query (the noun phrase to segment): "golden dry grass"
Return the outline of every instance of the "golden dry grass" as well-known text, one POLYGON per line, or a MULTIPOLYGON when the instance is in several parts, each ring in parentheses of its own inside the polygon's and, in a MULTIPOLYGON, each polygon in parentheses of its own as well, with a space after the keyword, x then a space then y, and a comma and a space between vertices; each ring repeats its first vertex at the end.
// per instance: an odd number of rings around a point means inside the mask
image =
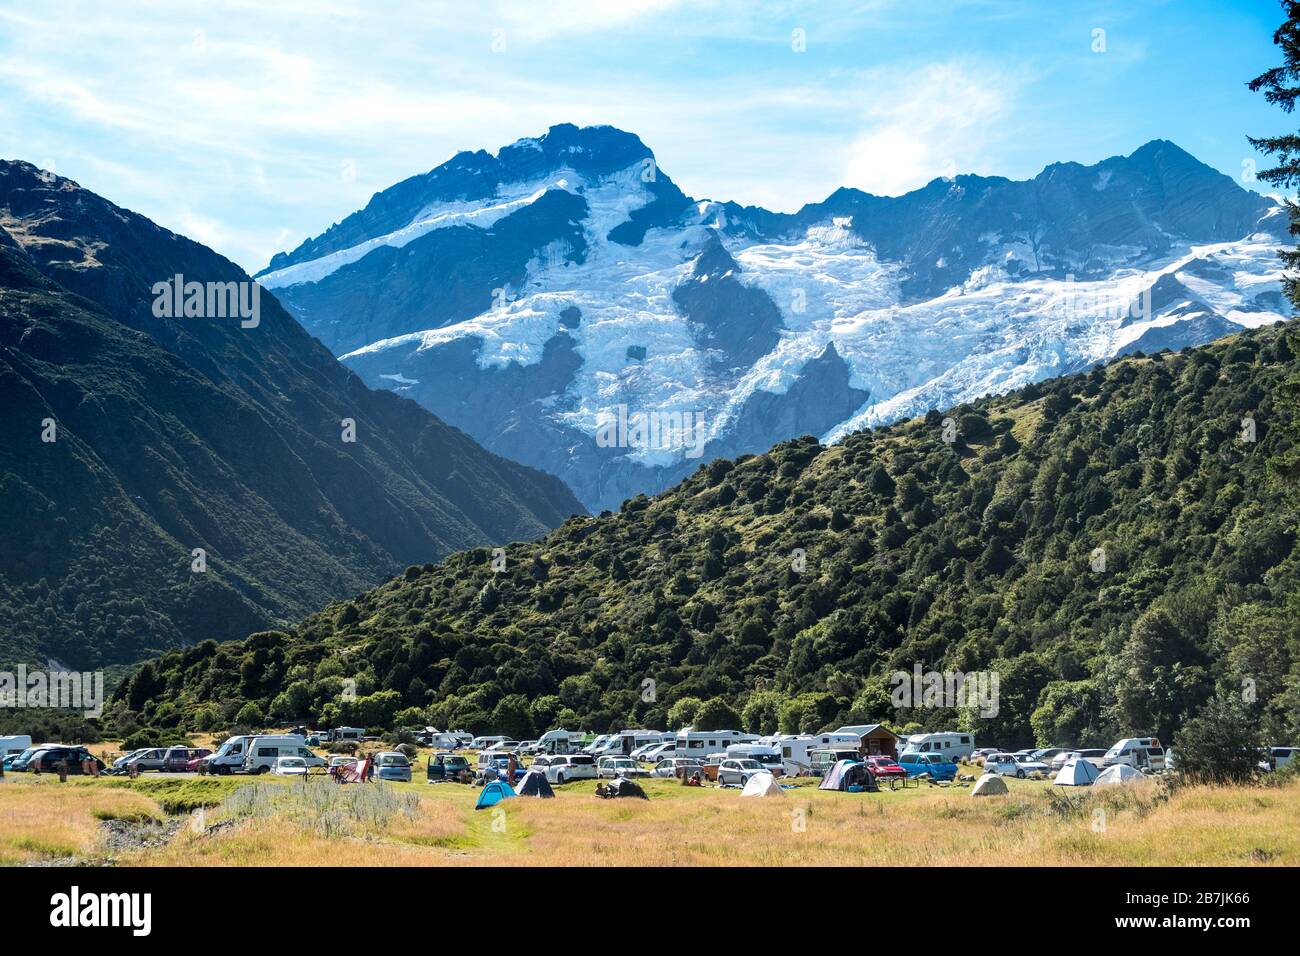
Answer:
MULTIPOLYGON (((745 799, 733 790, 683 788, 670 781, 647 781, 651 800, 599 800, 589 780, 559 788, 557 800, 506 800, 499 813, 472 810, 479 788, 456 785, 394 785, 399 792, 419 795, 418 809, 409 817, 401 813, 379 827, 358 822, 332 838, 309 816, 293 812, 242 819, 210 832, 186 826, 166 849, 122 854, 118 862, 135 865, 578 865, 1175 865, 1300 865, 1300 781, 1283 788, 1183 788, 1165 798, 1154 784, 1113 791, 1064 791, 1042 782, 1009 780, 1009 796, 971 800, 965 788, 918 788, 864 795, 823 792, 805 784, 780 799, 745 799)), ((0 809, 22 823, 0 838, 0 860, 16 862, 41 856, 41 846, 86 853, 95 844, 96 810, 140 810, 131 798, 150 802, 143 794, 90 781, 64 785, 23 780, 0 788, 0 809)), ((222 817, 210 810, 208 823, 222 817)))
POLYGON ((147 797, 131 790, 101 786, 96 782, 71 781, 61 785, 53 775, 14 781, 11 773, 0 789, 0 865, 89 856, 95 854, 102 832, 100 824, 107 818, 138 818, 162 816, 157 805, 147 797))

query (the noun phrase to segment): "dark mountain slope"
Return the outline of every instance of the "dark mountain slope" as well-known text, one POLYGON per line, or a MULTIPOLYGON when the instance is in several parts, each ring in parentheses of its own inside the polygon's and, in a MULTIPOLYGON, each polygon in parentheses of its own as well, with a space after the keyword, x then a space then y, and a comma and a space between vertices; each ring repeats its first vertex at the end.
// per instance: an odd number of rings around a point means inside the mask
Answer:
POLYGON ((1239 334, 1187 352, 1133 357, 974 404, 851 436, 831 448, 804 437, 757 456, 713 462, 658 498, 632 498, 618 514, 573 519, 542 540, 510 547, 508 568, 495 574, 487 550, 473 550, 418 569, 309 618, 297 629, 167 655, 121 689, 118 711, 161 726, 222 726, 262 718, 360 722, 373 726, 420 722, 525 736, 552 726, 681 726, 709 701, 710 720, 742 722, 749 731, 807 731, 847 721, 972 729, 984 744, 1095 744, 1146 731, 1168 736, 1221 686, 1237 693, 1249 678, 1259 720, 1279 740, 1300 734, 1300 647, 1294 499, 1271 478, 1274 463, 1295 457, 1296 323, 1239 334), (952 671, 993 670, 1001 681, 998 713, 990 719, 946 709, 894 709, 888 675, 914 666, 952 671), (340 700, 343 678, 355 678, 359 700, 340 700), (945 443, 946 417, 957 428, 957 441, 945 443))
POLYGON ((0 454, 5 493, 0 496, 0 652, 7 658, 40 660, 48 654, 77 667, 124 662, 207 637, 225 638, 300 616, 336 596, 353 592, 404 566, 474 544, 536 536, 582 508, 559 480, 489 454, 464 435, 402 397, 367 389, 263 292, 257 327, 243 328, 238 318, 156 318, 151 286, 181 273, 187 281, 242 281, 248 278, 226 259, 76 186, 21 163, 0 163, 0 397, 6 410, 0 454), (190 573, 193 548, 207 550, 208 571, 190 573), (57 421, 57 442, 41 442, 42 420, 57 421), (342 441, 344 418, 356 422, 356 442, 342 441))

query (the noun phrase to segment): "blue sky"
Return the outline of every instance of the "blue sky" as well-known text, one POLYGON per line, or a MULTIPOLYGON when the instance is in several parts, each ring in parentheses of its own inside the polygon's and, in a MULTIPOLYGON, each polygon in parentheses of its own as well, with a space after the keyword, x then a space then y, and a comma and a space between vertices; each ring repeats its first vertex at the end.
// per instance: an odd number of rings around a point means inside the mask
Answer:
POLYGON ((1170 139, 1243 184, 1243 164, 1256 160, 1244 137, 1294 128, 1296 122, 1245 89, 1245 81, 1279 60, 1270 38, 1282 15, 1274 0, 1085 2, 681 2, 670 0, 372 3, 331 0, 213 3, 22 3, 0 0, 0 157, 33 161, 221 251, 251 271, 364 204, 372 194, 463 149, 496 148, 560 122, 609 123, 637 133, 656 153, 660 167, 689 194, 792 210, 843 185, 894 195, 957 171, 1028 178, 1052 161, 1094 162, 1158 138, 1170 139))

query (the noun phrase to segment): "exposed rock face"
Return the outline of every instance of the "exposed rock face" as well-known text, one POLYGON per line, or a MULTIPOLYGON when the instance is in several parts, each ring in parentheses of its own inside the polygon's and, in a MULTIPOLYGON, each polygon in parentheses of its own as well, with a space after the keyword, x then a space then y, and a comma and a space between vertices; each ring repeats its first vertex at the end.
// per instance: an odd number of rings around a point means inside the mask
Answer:
POLYGON ((1229 331, 1286 317, 1275 250, 1287 237, 1281 208, 1162 140, 1091 166, 1059 162, 1027 182, 971 175, 938 180, 902 197, 877 197, 849 188, 791 214, 685 197, 637 137, 616 129, 564 126, 490 154, 469 152, 377 195, 366 208, 273 262, 264 279, 305 325, 370 384, 406 393, 492 448, 563 477, 591 509, 616 508, 628 494, 656 491, 713 457, 760 450, 805 432, 833 441, 850 431, 1090 366, 1122 352, 1183 347, 1229 331), (599 447, 598 425, 622 407, 637 413, 703 415, 708 440, 702 458, 688 457, 684 448, 599 447))

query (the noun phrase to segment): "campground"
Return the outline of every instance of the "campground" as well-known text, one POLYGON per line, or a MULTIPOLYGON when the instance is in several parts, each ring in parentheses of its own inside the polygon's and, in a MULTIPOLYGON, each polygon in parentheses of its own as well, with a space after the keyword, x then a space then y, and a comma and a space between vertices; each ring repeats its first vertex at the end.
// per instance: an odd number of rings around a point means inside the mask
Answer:
POLYGON ((795 779, 781 797, 745 798, 736 789, 682 787, 676 780, 641 780, 650 799, 599 799, 591 779, 555 787, 555 799, 513 798, 485 811, 474 810, 480 787, 455 783, 427 784, 419 773, 414 782, 338 785, 321 776, 297 781, 268 777, 208 777, 72 778, 61 784, 55 776, 9 775, 0 786, 0 865, 80 864, 129 866, 466 865, 853 865, 857 866, 1104 865, 1300 865, 1300 780, 1277 786, 1168 788, 1156 779, 1116 788, 1061 788, 1046 781, 1007 779, 1008 795, 972 799, 968 783, 945 787, 924 785, 872 793, 818 791, 816 778, 795 779))

